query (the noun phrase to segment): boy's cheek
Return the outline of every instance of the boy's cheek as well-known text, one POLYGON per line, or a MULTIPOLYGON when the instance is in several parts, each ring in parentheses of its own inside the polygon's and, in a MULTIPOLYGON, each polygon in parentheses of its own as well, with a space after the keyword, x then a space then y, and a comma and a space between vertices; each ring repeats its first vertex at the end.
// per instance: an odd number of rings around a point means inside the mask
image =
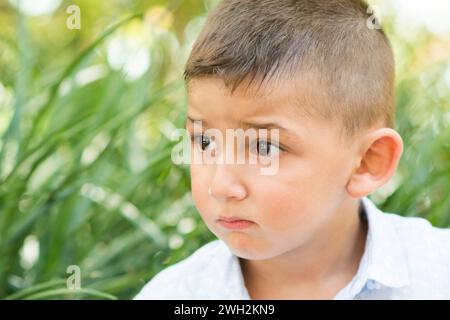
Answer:
POLYGON ((208 195, 206 189, 204 192, 203 189, 205 189, 201 186, 202 185, 197 183, 195 179, 192 179, 191 184, 192 197, 195 205, 199 211, 206 203, 208 195))
POLYGON ((207 191, 207 185, 206 181, 201 177, 203 176, 201 171, 195 165, 191 165, 190 171, 191 179, 191 191, 195 202, 196 201, 200 201, 201 196, 208 196, 207 191), (204 191, 204 193, 202 189, 206 189, 204 191))
POLYGON ((191 186, 192 198, 195 206, 200 215, 207 225, 214 219, 212 210, 211 205, 210 195, 208 193, 208 183, 204 181, 197 176, 191 174, 191 186))
POLYGON ((286 205, 286 203, 278 202, 274 202, 271 206, 261 207, 261 211, 262 215, 257 218, 258 223, 261 224, 261 227, 269 232, 284 234, 289 233, 289 230, 295 229, 300 230, 306 226, 310 219, 307 214, 307 210, 302 210, 301 206, 296 206, 286 205))
POLYGON ((279 185, 266 186, 266 188, 262 187, 255 191, 254 200, 257 205, 257 210, 255 210, 256 218, 257 222, 261 223, 263 228, 267 228, 273 232, 278 232, 283 233, 289 230, 304 230, 317 219, 320 219, 318 212, 320 212, 319 207, 324 204, 320 199, 325 198, 322 193, 322 197, 316 193, 328 192, 311 183, 308 187, 298 185, 291 188, 283 188, 279 185))

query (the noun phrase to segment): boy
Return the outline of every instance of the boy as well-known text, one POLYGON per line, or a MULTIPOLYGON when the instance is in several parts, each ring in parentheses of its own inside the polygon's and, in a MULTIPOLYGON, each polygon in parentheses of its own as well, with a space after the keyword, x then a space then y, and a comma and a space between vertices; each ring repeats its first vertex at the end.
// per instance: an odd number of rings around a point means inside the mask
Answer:
POLYGON ((403 150, 402 139, 394 128, 394 58, 389 42, 381 28, 370 28, 367 5, 360 0, 223 0, 210 15, 190 54, 185 73, 189 102, 186 124, 197 152, 211 152, 220 157, 222 145, 204 134, 193 134, 195 124, 222 132, 231 128, 278 129, 280 139, 256 142, 256 153, 263 149, 263 157, 278 158, 277 172, 272 175, 260 175, 261 165, 237 164, 191 164, 192 192, 194 203, 207 226, 219 239, 203 246, 188 258, 160 272, 141 291, 135 299, 389 299, 450 298, 450 230, 433 228, 427 220, 383 213, 366 197, 387 182, 394 175, 403 150))

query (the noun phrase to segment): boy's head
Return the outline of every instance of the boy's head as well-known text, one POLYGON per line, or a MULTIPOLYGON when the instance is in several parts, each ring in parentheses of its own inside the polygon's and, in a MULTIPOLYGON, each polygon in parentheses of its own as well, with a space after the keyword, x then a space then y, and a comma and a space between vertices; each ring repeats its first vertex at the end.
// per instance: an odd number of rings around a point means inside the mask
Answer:
MULTIPOLYGON (((211 13, 190 55, 185 72, 189 102, 188 117, 203 120, 202 127, 219 129, 242 128, 244 123, 253 123, 255 127, 263 123, 271 123, 280 128, 278 146, 271 146, 279 160, 279 169, 275 176, 260 175, 257 167, 239 164, 191 165, 192 190, 195 203, 207 226, 242 258, 263 259, 282 254, 316 239, 323 230, 329 232, 338 223, 344 230, 352 211, 357 210, 358 198, 367 195, 386 183, 394 173, 402 152, 402 139, 392 128, 394 120, 394 61, 390 44, 382 30, 371 26, 367 6, 360 0, 223 0, 211 13), (233 217, 254 221, 252 226, 238 231, 226 228, 217 221, 221 217, 233 217)), ((188 121, 188 130, 193 131, 193 124, 188 121)))

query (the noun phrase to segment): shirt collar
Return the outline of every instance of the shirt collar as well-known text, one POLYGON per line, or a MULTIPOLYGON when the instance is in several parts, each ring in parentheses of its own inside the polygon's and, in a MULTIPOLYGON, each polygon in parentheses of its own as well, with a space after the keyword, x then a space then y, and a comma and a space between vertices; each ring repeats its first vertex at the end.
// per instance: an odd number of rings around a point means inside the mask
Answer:
POLYGON ((392 288, 399 288, 409 284, 409 280, 408 267, 404 251, 402 248, 398 235, 389 213, 385 213, 378 209, 372 201, 366 197, 360 199, 368 222, 368 232, 364 254, 360 266, 362 279, 366 281, 372 280, 384 286, 392 288))

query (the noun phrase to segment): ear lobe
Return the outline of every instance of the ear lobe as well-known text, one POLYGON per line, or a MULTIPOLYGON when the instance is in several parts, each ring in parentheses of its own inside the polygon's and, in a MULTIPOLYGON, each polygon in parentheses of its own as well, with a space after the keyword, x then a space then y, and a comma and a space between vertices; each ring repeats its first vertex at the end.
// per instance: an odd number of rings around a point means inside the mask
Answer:
POLYGON ((366 196, 381 187, 388 182, 395 172, 403 152, 403 142, 401 137, 395 130, 388 128, 381 128, 370 133, 364 141, 361 154, 360 153, 361 160, 355 169, 346 187, 349 194, 353 197, 358 198, 366 196))

